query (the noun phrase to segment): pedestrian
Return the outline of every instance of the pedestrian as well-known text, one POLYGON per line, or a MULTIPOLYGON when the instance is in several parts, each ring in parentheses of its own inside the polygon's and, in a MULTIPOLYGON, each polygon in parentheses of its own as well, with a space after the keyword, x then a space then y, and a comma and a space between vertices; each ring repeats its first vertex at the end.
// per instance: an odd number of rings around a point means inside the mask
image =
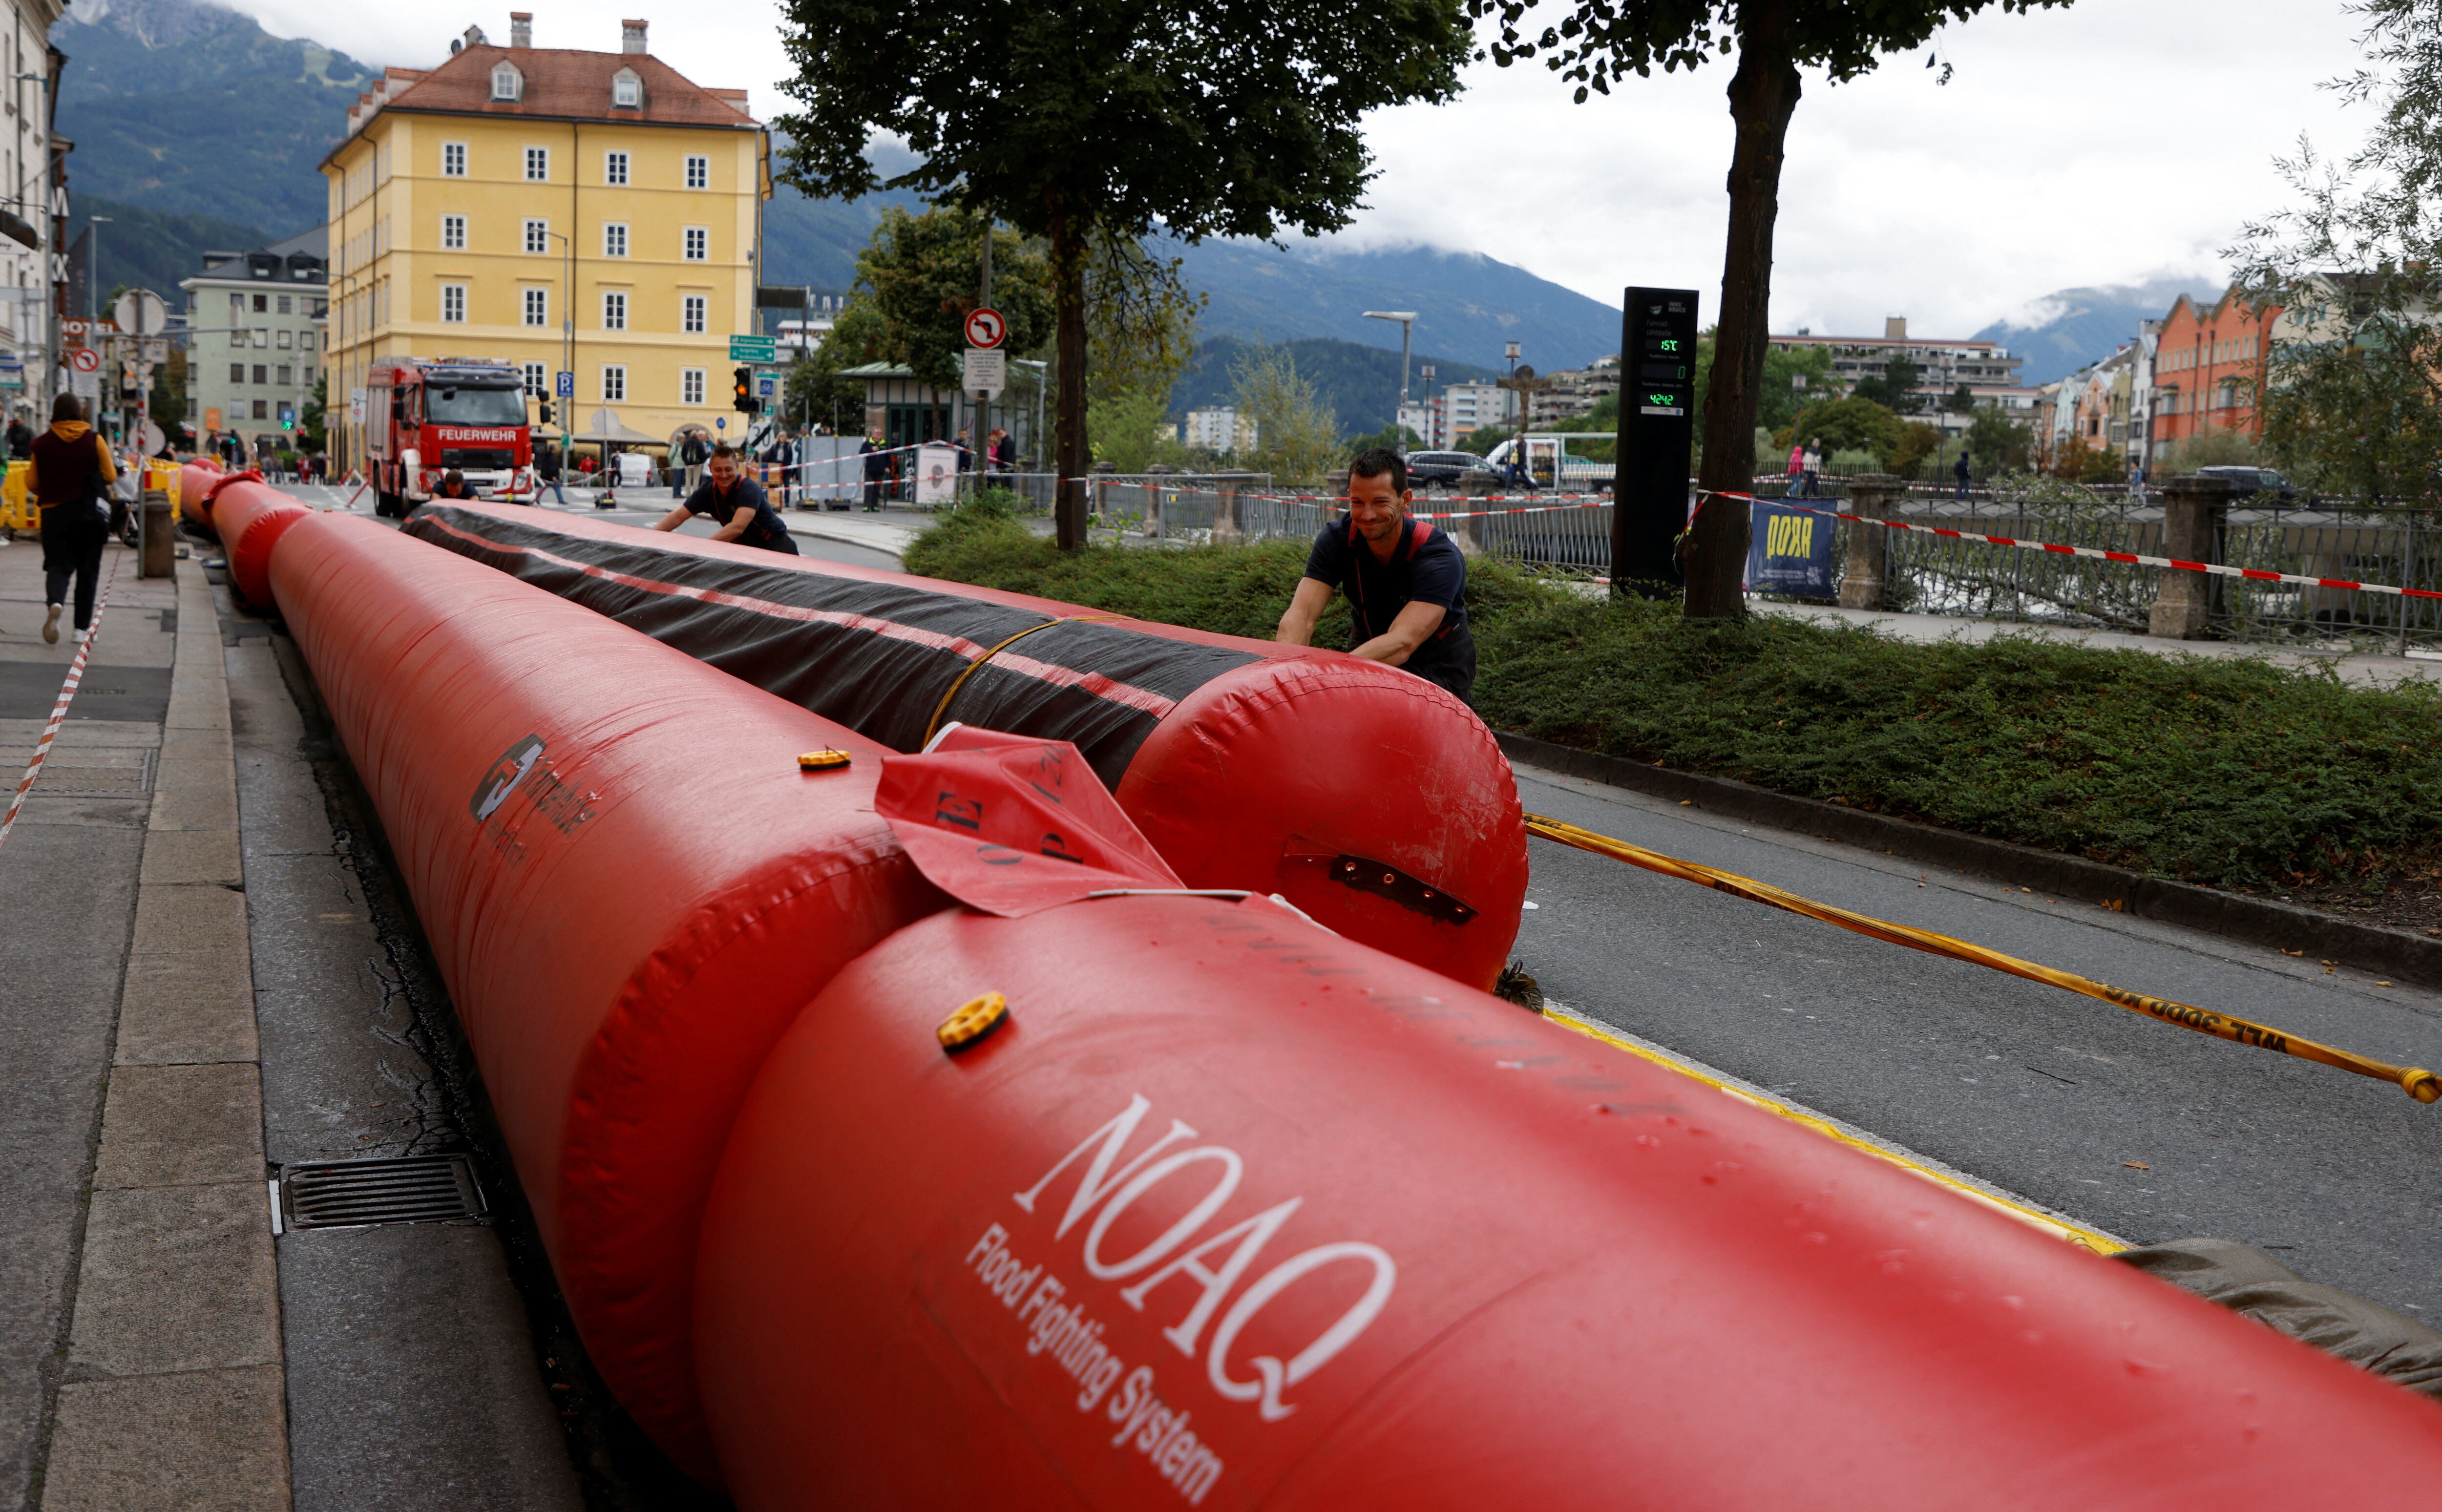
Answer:
POLYGON ((724 442, 713 448, 708 459, 706 483, 651 528, 661 531, 674 531, 695 514, 714 519, 719 527, 710 538, 791 555, 799 554, 783 521, 772 508, 759 483, 741 475, 741 457, 724 442))
POLYGON ((1307 647, 1335 589, 1345 592, 1351 601, 1351 653, 1409 671, 1467 701, 1476 671, 1476 652, 1464 606, 1466 561, 1454 540, 1440 528, 1407 514, 1412 500, 1404 461, 1394 449, 1376 447, 1360 452, 1350 464, 1347 519, 1327 524, 1318 534, 1305 569, 1275 635, 1279 643, 1307 647))
POLYGON ((12 415, 6 435, 9 460, 27 460, 31 458, 35 435, 21 410, 12 415))
POLYGON ((1016 451, 1012 435, 1004 428, 994 428, 991 435, 990 454, 994 471, 1005 473, 1014 472, 1016 464, 1016 451))
POLYGON ((1818 497, 1820 489, 1820 476, 1824 459, 1820 437, 1809 439, 1802 460, 1803 472, 1801 492, 1804 497, 1818 497))
POLYGON ((1962 501, 1966 499, 1972 477, 1972 465, 1967 451, 1963 446, 1954 464, 1953 471, 1957 481, 1956 499, 1962 501))
POLYGON ((82 405, 72 392, 55 396, 51 426, 32 442, 27 489, 40 508, 46 614, 42 635, 47 645, 59 642, 58 623, 74 579, 74 628, 81 633, 90 628, 102 555, 110 525, 109 490, 118 475, 106 446, 83 417, 82 405))
POLYGON ((869 431, 859 450, 863 460, 863 474, 864 478, 863 505, 866 512, 879 512, 882 503, 883 486, 890 477, 892 457, 884 447, 882 432, 878 428, 869 431))
POLYGON ((709 454, 701 430, 690 428, 681 441, 679 460, 683 468, 683 474, 673 478, 673 498, 690 498, 702 484, 703 463, 709 454))
POLYGON ((783 430, 766 454, 765 462, 777 469, 778 498, 779 508, 787 509, 792 500, 793 473, 797 461, 797 446, 793 437, 783 430))
POLYGON ((962 473, 973 470, 975 455, 970 445, 970 431, 962 427, 956 432, 957 469, 962 473))
POLYGON ((546 446, 537 452, 535 462, 537 479, 536 501, 539 504, 542 489, 548 487, 563 508, 569 504, 562 484, 560 459, 556 448, 546 446))
POLYGON ((1805 446, 1803 440, 1794 438, 1786 467, 1787 482, 1784 492, 1789 497, 1799 497, 1802 492, 1804 470, 1805 446))

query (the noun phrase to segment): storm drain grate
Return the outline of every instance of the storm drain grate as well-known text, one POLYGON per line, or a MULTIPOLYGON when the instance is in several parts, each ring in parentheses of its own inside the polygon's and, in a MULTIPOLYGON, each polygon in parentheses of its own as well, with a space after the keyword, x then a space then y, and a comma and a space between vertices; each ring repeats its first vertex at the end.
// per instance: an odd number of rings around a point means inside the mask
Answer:
POLYGON ((484 1219, 487 1208, 469 1158, 464 1154, 306 1163, 287 1166, 275 1185, 273 1211, 279 1227, 301 1230, 484 1219))

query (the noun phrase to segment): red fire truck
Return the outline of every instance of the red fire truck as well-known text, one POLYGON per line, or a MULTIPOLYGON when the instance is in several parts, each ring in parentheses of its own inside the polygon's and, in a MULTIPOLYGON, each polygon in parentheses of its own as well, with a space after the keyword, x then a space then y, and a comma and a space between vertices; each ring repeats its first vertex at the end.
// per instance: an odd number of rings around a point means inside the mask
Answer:
POLYGON ((528 503, 535 498, 531 434, 521 374, 514 365, 479 358, 377 358, 368 374, 365 415, 366 449, 380 515, 401 517, 435 493, 445 473, 456 468, 480 498, 528 503))

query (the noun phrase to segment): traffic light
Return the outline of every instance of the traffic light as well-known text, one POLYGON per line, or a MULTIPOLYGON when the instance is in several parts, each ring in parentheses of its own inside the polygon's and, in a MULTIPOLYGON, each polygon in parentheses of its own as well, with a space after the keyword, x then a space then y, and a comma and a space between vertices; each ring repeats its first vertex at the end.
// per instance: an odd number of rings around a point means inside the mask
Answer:
POLYGON ((538 424, 545 426, 555 425, 555 412, 552 400, 548 397, 541 397, 538 402, 538 424))
POLYGON ((279 420, 281 428, 284 431, 294 430, 296 427, 296 411, 293 406, 283 402, 279 408, 279 420))
POLYGON ((755 401, 752 394, 752 370, 744 365, 734 369, 734 408, 741 412, 752 413, 755 401))

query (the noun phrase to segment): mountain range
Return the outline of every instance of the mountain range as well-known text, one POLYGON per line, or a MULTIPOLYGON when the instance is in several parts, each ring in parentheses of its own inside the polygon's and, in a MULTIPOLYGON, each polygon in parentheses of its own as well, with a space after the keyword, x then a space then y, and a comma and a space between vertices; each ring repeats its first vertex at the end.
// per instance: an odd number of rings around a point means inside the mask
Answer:
MULTIPOLYGON (((346 112, 375 68, 308 40, 273 38, 250 18, 203 0, 82 0, 52 28, 54 41, 69 57, 60 95, 59 129, 76 144, 68 168, 78 235, 88 214, 111 215, 100 243, 100 286, 138 282, 166 292, 196 269, 201 250, 272 243, 320 222, 328 197, 316 164, 343 133, 346 112)), ((1364 317, 1367 309, 1414 311, 1413 350, 1439 355, 1443 383, 1503 366, 1505 342, 1518 341, 1523 360, 1546 371, 1580 366, 1618 348, 1619 310, 1482 254, 1420 246, 1359 248, 1330 241, 1274 245, 1220 239, 1196 245, 1163 244, 1208 301, 1200 334, 1206 342, 1321 342, 1391 352, 1387 391, 1377 364, 1339 357, 1329 391, 1346 424, 1375 429, 1396 388, 1397 326, 1364 317)), ((2217 293, 2199 280, 2158 279, 2145 283, 2065 290, 2035 301, 1977 334, 2027 355, 2026 380, 2044 383, 2108 354, 2181 292, 2217 293)), ((783 186, 765 209, 765 281, 843 293, 854 277, 854 260, 885 206, 921 207, 912 195, 885 192, 852 201, 814 200, 783 186)), ((1193 365, 1176 396, 1181 409, 1225 385, 1230 349, 1214 348, 1193 365)))

